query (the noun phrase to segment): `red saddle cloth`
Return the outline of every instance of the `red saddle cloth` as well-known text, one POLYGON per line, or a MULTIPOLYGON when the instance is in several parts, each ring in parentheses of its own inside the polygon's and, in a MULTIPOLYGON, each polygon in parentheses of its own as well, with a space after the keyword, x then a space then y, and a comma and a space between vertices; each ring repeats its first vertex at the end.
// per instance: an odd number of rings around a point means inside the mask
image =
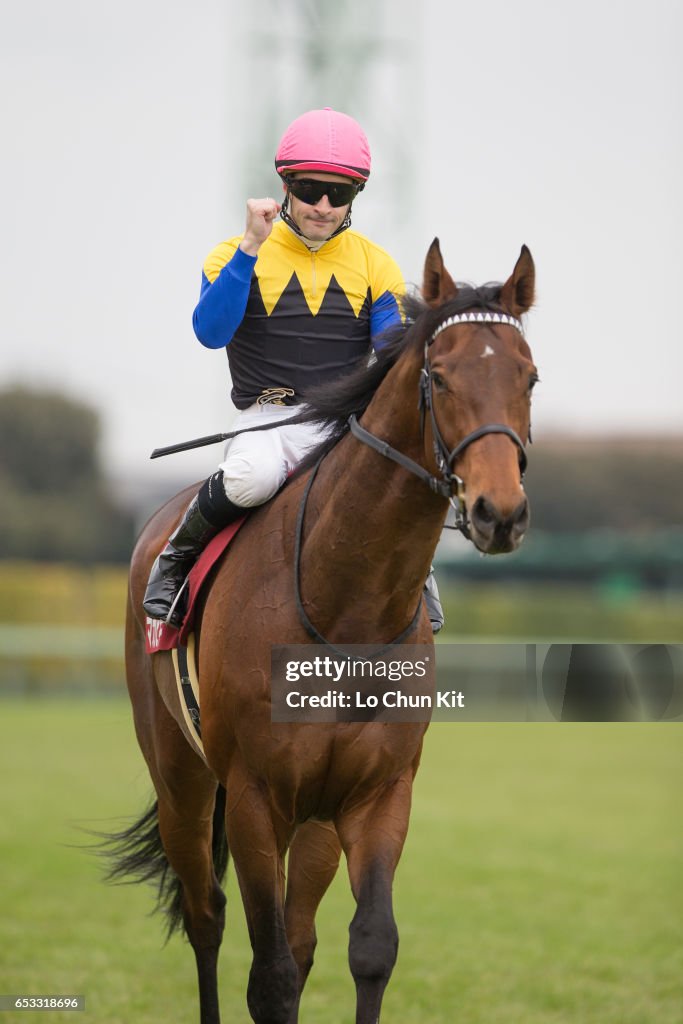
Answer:
POLYGON ((247 517, 245 516, 225 528, 210 541, 191 570, 186 587, 188 594, 187 613, 180 628, 171 626, 162 621, 146 617, 146 650, 148 654, 169 650, 186 645, 188 636, 192 631, 197 598, 208 574, 218 559, 230 544, 247 517))

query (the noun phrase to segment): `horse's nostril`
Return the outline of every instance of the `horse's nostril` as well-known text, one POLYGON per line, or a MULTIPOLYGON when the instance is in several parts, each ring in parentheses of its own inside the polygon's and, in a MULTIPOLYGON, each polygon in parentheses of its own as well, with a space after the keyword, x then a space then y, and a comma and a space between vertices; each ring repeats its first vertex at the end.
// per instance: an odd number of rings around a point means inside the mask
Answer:
POLYGON ((528 501, 525 497, 515 510, 511 517, 512 526, 518 529, 526 529, 529 521, 529 508, 528 501))
POLYGON ((511 545, 517 542, 527 530, 529 521, 529 509, 526 497, 508 514, 503 514, 493 502, 481 495, 475 502, 471 511, 471 524, 480 535, 492 542, 496 538, 496 547, 502 550, 509 550, 511 545))
POLYGON ((490 529, 497 521, 498 517, 494 506, 485 498, 479 497, 475 503, 472 512, 472 520, 480 530, 490 529))

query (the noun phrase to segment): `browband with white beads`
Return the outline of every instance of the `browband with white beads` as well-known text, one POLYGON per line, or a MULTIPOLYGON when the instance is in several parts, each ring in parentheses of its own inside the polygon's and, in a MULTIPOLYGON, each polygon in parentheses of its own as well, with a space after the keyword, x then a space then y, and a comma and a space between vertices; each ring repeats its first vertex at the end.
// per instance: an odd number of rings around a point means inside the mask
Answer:
POLYGON ((514 327, 524 336, 523 324, 517 319, 510 315, 502 313, 487 311, 480 312, 469 312, 453 315, 449 317, 438 326, 431 336, 430 343, 433 342, 440 333, 447 328, 462 323, 496 323, 507 324, 514 327))

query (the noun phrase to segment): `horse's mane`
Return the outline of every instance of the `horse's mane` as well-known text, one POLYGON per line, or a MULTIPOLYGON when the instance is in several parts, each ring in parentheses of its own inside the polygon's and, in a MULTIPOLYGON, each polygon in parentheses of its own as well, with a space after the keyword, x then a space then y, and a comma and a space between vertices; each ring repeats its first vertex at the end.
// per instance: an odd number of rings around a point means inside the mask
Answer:
POLYGON ((301 397, 306 408, 291 422, 315 422, 321 424, 327 434, 326 439, 313 449, 297 468, 297 474, 304 471, 336 445, 349 429, 348 418, 353 414, 360 417, 389 371, 404 352, 423 347, 425 340, 441 322, 450 316, 471 308, 490 310, 500 310, 499 300, 502 284, 495 282, 478 287, 467 284, 458 284, 458 295, 436 310, 430 307, 416 294, 405 295, 402 300, 403 323, 385 332, 381 345, 370 358, 364 358, 346 373, 332 381, 312 388, 301 397))

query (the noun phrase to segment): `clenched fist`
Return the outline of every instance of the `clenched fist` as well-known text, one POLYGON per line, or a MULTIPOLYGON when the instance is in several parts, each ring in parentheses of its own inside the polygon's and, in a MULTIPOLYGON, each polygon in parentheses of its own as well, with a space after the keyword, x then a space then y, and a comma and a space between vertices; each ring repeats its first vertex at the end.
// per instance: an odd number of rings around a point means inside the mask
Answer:
POLYGON ((270 235, 274 221, 281 209, 281 205, 272 198, 268 197, 260 199, 247 199, 247 217, 244 235, 239 247, 248 255, 255 256, 263 243, 270 235))

